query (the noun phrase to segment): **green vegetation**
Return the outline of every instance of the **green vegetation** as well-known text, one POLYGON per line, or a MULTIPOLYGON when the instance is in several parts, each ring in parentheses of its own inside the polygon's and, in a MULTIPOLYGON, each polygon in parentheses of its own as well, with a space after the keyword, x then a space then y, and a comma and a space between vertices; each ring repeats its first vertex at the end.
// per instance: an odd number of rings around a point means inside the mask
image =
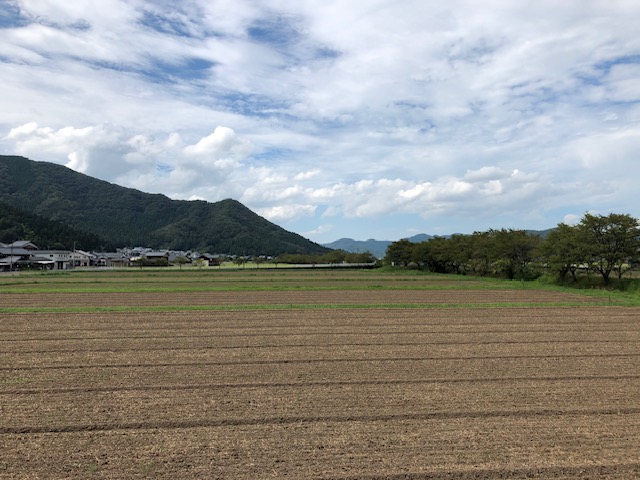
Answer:
MULTIPOLYGON (((173 312, 196 311, 251 311, 262 310, 266 311, 273 310, 325 310, 346 309, 351 310, 376 308, 381 309, 436 309, 459 308, 489 308, 564 307, 585 306, 585 302, 552 302, 544 303, 538 302, 534 304, 526 302, 495 302, 493 303, 452 303, 424 304, 389 303, 379 304, 292 304, 281 305, 261 304, 231 305, 196 305, 186 306, 182 305, 164 306, 94 306, 42 307, 35 306, 15 307, 0 307, 0 313, 67 313, 132 312, 173 312)), ((604 299, 599 302, 595 301, 588 305, 597 306, 604 306, 610 304, 604 299)))
MULTIPOLYGON (((36 162, 18 156, 0 156, 0 200, 15 207, 96 235, 117 246, 144 246, 180 250, 198 250, 202 252, 248 255, 278 255, 284 253, 322 254, 330 250, 298 235, 287 231, 259 216, 235 200, 228 199, 217 203, 172 200, 163 195, 143 193, 137 190, 122 187, 78 173, 60 165, 44 162, 36 162)), ((54 241, 46 241, 42 244, 50 244, 54 241)))
POLYGON ((57 221, 50 220, 41 216, 16 208, 4 202, 0 202, 0 242, 11 243, 18 240, 27 239, 44 249, 71 249, 74 245, 81 250, 106 250, 115 248, 99 236, 76 229, 57 221))
POLYGON ((385 260, 387 264, 397 266, 451 274, 500 277, 512 280, 533 280, 544 275, 551 277, 559 284, 565 284, 569 275, 574 286, 593 286, 615 287, 621 290, 634 291, 639 289, 640 279, 623 278, 624 274, 631 271, 640 261, 640 222, 628 214, 611 214, 604 216, 588 214, 575 226, 560 224, 544 238, 519 230, 492 230, 465 235, 454 235, 449 238, 438 237, 421 243, 414 243, 404 240, 392 243, 387 249, 385 260), (616 282, 611 281, 615 274, 616 282))
POLYGON ((344 263, 351 264, 373 264, 377 262, 376 258, 369 252, 359 253, 351 253, 341 250, 334 250, 321 255, 305 254, 283 254, 278 256, 275 262, 286 264, 301 264, 312 265, 316 264, 335 265, 344 263))
POLYGON ((386 308, 390 309, 419 308, 450 308, 463 306, 467 308, 544 307, 599 305, 640 306, 640 291, 609 291, 598 289, 583 290, 575 300, 571 297, 528 300, 532 292, 538 291, 575 294, 575 289, 545 283, 545 276, 536 281, 522 282, 490 277, 456 276, 436 274, 418 270, 394 269, 384 267, 376 270, 267 269, 253 270, 170 270, 154 271, 139 269, 123 271, 74 271, 63 274, 27 273, 0 276, 0 313, 61 312, 73 313, 92 312, 143 312, 201 311, 304 309, 339 309, 386 308), (207 304, 185 304, 179 299, 186 293, 208 292, 221 294, 241 292, 247 304, 222 304, 213 297, 207 304), (336 291, 370 292, 370 302, 334 303, 331 296, 336 291), (291 299, 283 303, 265 303, 251 300, 251 294, 260 292, 281 292, 291 299), (97 301, 101 294, 117 294, 130 300, 121 304, 114 296, 106 304, 77 304, 83 299, 77 295, 94 294, 97 301), (130 302, 133 295, 142 300, 145 294, 162 294, 168 301, 175 293, 175 305, 170 301, 160 304, 130 302), (518 294, 489 302, 477 303, 474 291, 496 296, 498 292, 512 291, 518 294), (301 303, 296 292, 315 292, 327 299, 326 303, 301 303), (425 301, 405 302, 403 296, 408 291, 425 292, 425 301), (468 301, 447 300, 448 292, 469 292, 468 301), (13 304, 2 300, 4 295, 19 296, 25 299, 13 304), (382 300, 376 293, 398 292, 382 300), (426 300, 435 294, 441 299, 433 304, 426 300), (56 303, 49 305, 44 295, 50 296, 56 303), (28 298, 38 299, 34 304, 26 303, 28 298))

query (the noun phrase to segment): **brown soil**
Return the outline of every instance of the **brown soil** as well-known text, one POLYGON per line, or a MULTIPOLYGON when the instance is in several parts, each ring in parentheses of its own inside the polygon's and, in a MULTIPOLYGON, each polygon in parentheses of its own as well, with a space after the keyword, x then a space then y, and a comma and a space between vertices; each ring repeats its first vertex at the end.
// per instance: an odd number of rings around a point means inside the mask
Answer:
MULTIPOLYGON (((605 478, 631 479, 640 476, 640 308, 584 307, 501 308, 353 309, 107 313, 72 313, 4 314, 0 320, 0 478, 333 478, 342 479, 605 478)), ((292 292, 326 303, 360 302, 369 292, 292 292)), ((393 292, 394 303, 411 303, 411 295, 433 296, 446 304, 461 300, 468 292, 398 292, 393 292)), ((234 293, 236 302, 258 303, 255 294, 286 304, 289 292, 234 293)), ((170 304, 192 304, 193 295, 175 294, 170 304)), ((553 302, 542 292, 516 292, 553 302)), ((135 306, 138 294, 118 300, 135 306)))
POLYGON ((226 291, 170 293, 160 292, 138 293, 48 293, 31 294, 25 293, 5 293, 0 295, 1 305, 5 307, 37 307, 110 306, 168 306, 183 305, 187 306, 218 305, 226 306, 235 305, 350 305, 459 304, 516 303, 593 302, 592 298, 584 295, 567 293, 529 290, 299 290, 279 291, 226 291))

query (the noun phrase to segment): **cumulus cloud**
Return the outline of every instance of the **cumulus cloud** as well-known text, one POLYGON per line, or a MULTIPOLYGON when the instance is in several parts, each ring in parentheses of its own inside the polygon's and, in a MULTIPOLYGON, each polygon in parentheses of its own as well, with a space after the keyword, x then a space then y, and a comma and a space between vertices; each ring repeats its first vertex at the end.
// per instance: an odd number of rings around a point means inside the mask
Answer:
POLYGON ((106 176, 116 176, 129 168, 124 160, 128 154, 132 152, 133 147, 127 144, 125 133, 117 129, 112 129, 105 125, 76 128, 71 126, 55 130, 50 127, 39 127, 36 122, 32 122, 12 129, 6 138, 15 142, 17 153, 29 156, 44 157, 64 164, 68 167, 82 173, 102 178, 106 176))
POLYGON ((372 228, 353 237, 394 236, 392 231, 382 232, 380 218, 401 219, 405 232, 434 227, 467 232, 481 227, 483 218, 498 218, 514 227, 547 228, 562 220, 562 215, 597 208, 640 215, 634 200, 639 184, 630 173, 636 168, 640 126, 640 42, 637 35, 640 7, 636 2, 569 1, 524 3, 499 0, 395 3, 384 0, 271 2, 200 0, 179 3, 109 0, 90 4, 47 0, 11 0, 0 48, 1 151, 60 163, 93 176, 177 198, 200 198, 213 201, 232 196, 273 220, 320 237, 329 233, 308 225, 332 217, 333 229, 372 228))
POLYGON ((285 220, 289 221, 300 217, 311 216, 315 214, 317 207, 314 205, 300 205, 291 204, 287 205, 281 205, 272 207, 255 209, 257 213, 266 218, 273 221, 280 221, 285 220))
POLYGON ((56 130, 49 127, 41 127, 33 122, 10 129, 7 139, 15 142, 17 152, 24 155, 60 163, 76 171, 100 178, 111 180, 126 186, 154 192, 163 192, 174 198, 222 199, 239 192, 225 186, 235 182, 234 175, 250 149, 249 143, 236 135, 232 129, 225 127, 217 127, 212 134, 202 138, 193 145, 183 147, 179 134, 173 133, 161 138, 140 134, 131 135, 122 129, 107 125, 90 126, 81 128, 67 127, 56 130), (202 196, 206 192, 210 198, 202 196))
POLYGON ((226 152, 236 148, 238 141, 237 136, 233 130, 227 127, 218 126, 210 135, 202 138, 194 145, 187 146, 184 151, 189 155, 197 155, 220 156, 221 152, 226 152))

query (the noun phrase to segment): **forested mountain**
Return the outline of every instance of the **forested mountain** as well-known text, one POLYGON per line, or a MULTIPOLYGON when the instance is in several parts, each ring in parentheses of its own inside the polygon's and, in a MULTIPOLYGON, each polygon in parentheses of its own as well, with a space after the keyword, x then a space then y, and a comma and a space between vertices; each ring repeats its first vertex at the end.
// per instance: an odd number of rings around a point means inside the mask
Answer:
POLYGON ((15 207, 96 235, 113 245, 124 246, 143 246, 183 250, 194 249, 207 252, 254 255, 259 254, 277 255, 283 253, 323 253, 330 250, 294 233, 289 232, 254 213, 237 201, 229 199, 218 202, 172 200, 163 195, 146 193, 93 178, 53 163, 38 162, 17 156, 0 156, 0 200, 15 207))
POLYGON ((115 248, 105 240, 96 235, 79 230, 64 224, 14 207, 4 202, 0 202, 0 243, 11 243, 18 240, 28 239, 42 249, 64 249, 69 250, 75 247, 80 250, 108 250, 115 248))

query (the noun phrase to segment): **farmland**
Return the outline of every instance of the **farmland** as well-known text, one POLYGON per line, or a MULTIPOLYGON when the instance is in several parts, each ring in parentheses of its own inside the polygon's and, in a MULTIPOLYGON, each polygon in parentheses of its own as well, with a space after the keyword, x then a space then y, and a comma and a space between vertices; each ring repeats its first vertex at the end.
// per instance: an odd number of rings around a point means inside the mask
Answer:
POLYGON ((264 270, 77 272, 61 275, 24 274, 0 277, 0 478, 320 478, 325 479, 640 478, 640 307, 626 306, 603 296, 529 288, 518 282, 364 271, 264 270))

